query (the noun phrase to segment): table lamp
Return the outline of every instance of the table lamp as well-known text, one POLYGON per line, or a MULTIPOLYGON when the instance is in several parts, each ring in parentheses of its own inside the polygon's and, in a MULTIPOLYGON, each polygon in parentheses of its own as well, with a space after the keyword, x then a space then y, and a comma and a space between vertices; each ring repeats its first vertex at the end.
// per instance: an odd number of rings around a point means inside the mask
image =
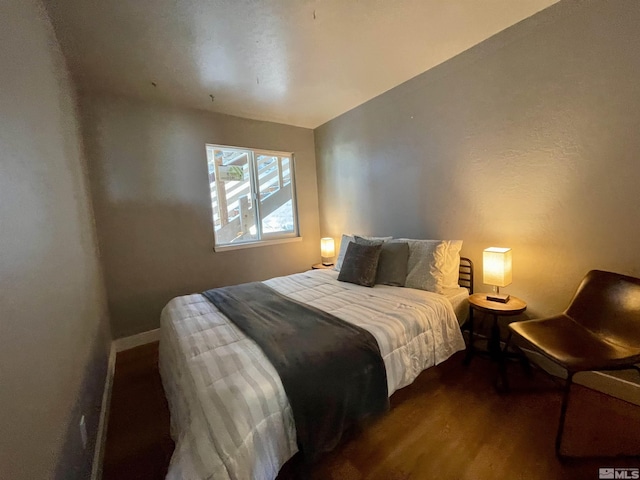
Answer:
POLYGON ((510 248, 490 247, 483 251, 483 283, 494 286, 494 293, 487 294, 487 300, 503 303, 509 302, 509 294, 499 294, 499 288, 506 286, 512 283, 512 251, 510 248))
POLYGON ((335 254, 335 246, 334 239, 330 237, 321 238, 321 250, 322 264, 325 266, 329 266, 333 265, 332 261, 331 261, 335 254))

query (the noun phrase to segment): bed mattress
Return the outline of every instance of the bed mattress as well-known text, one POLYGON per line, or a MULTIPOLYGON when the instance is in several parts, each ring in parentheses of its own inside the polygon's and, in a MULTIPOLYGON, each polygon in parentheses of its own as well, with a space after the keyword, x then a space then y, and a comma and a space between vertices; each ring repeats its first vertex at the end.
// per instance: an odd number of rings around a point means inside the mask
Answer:
MULTIPOLYGON (((161 315, 160 370, 171 413, 171 430, 176 446, 167 475, 167 479, 257 479, 272 480, 285 462, 297 452, 295 425, 287 398, 277 373, 260 349, 200 294, 176 297, 168 303, 161 315)), ((459 290, 446 296, 407 288, 380 286, 369 288, 337 281, 338 273, 330 270, 313 270, 306 272, 268 280, 264 283, 290 298, 311 305, 368 330, 377 340, 386 368, 389 395, 412 382, 424 369, 442 362, 465 346, 451 299, 459 307, 466 302, 466 296, 459 290)))

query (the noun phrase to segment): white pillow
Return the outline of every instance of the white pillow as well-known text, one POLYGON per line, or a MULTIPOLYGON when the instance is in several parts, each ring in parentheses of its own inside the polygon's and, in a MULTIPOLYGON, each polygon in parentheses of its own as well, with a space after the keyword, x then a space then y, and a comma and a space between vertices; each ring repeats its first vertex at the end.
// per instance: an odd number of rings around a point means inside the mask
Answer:
MULTIPOLYGON (((459 288, 460 253, 463 242, 462 240, 442 240, 442 244, 445 248, 439 248, 435 251, 437 256, 436 261, 436 266, 443 274, 443 280, 442 285, 438 287, 444 289, 459 288), (445 252, 442 254, 442 249, 445 252)), ((437 293, 443 293, 440 289, 437 293)))
MULTIPOLYGON (((354 235, 343 234, 341 239, 339 255, 338 256, 335 263, 334 270, 340 271, 349 242, 355 242, 354 235)), ((361 235, 357 235, 363 238, 369 240, 378 240, 384 242, 391 240, 394 237, 372 237, 361 235)))
POLYGON ((353 235, 343 234, 341 240, 339 254, 337 258, 335 263, 334 270, 340 271, 349 242, 355 241, 353 235))
POLYGON ((406 239, 402 238, 401 241, 407 241, 410 250, 408 262, 408 271, 405 286, 437 293, 444 293, 445 289, 458 287, 459 264, 460 260, 459 254, 463 242, 459 240, 426 240, 406 239))

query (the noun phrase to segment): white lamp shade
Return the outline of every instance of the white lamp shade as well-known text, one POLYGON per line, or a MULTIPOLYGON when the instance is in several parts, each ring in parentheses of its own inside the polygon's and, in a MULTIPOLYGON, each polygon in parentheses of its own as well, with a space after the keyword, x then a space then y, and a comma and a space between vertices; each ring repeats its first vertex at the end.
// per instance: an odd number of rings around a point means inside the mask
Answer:
POLYGON ((324 258, 329 258, 335 256, 335 246, 334 239, 330 237, 321 238, 321 256, 324 258))
POLYGON ((483 255, 483 283, 489 285, 503 287, 512 283, 512 250, 509 248, 491 247, 484 250, 483 255))

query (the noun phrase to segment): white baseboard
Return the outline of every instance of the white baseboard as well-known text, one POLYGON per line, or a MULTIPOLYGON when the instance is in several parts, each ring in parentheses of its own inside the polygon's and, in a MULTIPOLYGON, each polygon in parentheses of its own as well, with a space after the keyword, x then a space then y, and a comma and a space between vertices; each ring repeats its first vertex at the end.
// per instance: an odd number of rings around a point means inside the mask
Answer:
POLYGON ((100 417, 96 439, 96 443, 94 453, 91 476, 91 480, 101 480, 107 429, 113 382, 115 370, 116 350, 113 341, 112 343, 108 361, 108 365, 102 399, 100 417))
MULTIPOLYGON (((640 406, 640 384, 617 377, 608 372, 602 372, 593 371, 589 372, 582 372, 575 374, 573 382, 640 406)), ((566 378, 566 371, 539 353, 529 350, 525 350, 528 356, 535 359, 535 363, 552 375, 562 378, 566 378)))
POLYGON ((119 352, 130 349, 150 343, 154 342, 159 340, 160 336, 160 329, 156 329, 144 332, 134 335, 127 337, 116 339, 113 343, 117 352, 119 352))
POLYGON ((580 374, 576 374, 576 382, 587 387, 603 392, 607 394, 634 404, 640 406, 640 384, 629 381, 615 376, 607 372, 585 372, 580 374))

